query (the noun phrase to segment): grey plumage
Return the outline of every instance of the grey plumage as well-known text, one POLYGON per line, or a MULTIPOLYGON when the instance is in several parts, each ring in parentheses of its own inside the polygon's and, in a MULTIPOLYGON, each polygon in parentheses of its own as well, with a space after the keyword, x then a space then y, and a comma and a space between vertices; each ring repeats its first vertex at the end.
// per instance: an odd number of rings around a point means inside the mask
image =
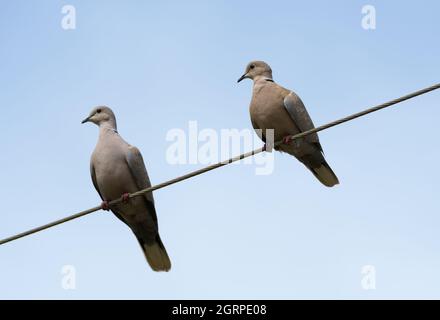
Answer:
MULTIPOLYGON (((102 200, 109 201, 116 199, 127 193, 132 193, 150 187, 151 185, 142 156, 138 149, 124 141, 117 131, 115 116, 110 108, 102 106, 95 108, 84 122, 92 122, 99 126, 99 138, 91 158, 90 169, 93 183, 102 200)), ((157 218, 152 192, 142 196, 133 198, 127 203, 121 203, 111 207, 112 212, 132 230, 141 246, 147 260, 153 271, 168 271, 171 267, 171 262, 159 235, 157 218)))
MULTIPOLYGON (((265 140, 264 131, 268 129, 274 129, 274 137, 275 141, 281 140, 285 137, 309 130, 315 127, 301 99, 292 91, 284 88, 273 81, 271 68, 268 64, 262 61, 252 61, 246 68, 245 74, 238 81, 248 78, 254 81, 252 99, 250 105, 250 109, 251 121, 254 128, 263 130, 263 134, 262 139, 265 140)), ((324 158, 322 146, 319 141, 318 135, 315 133, 293 141, 289 144, 283 144, 275 149, 293 155, 309 169, 319 181, 326 186, 331 187, 339 183, 338 179, 324 158)))

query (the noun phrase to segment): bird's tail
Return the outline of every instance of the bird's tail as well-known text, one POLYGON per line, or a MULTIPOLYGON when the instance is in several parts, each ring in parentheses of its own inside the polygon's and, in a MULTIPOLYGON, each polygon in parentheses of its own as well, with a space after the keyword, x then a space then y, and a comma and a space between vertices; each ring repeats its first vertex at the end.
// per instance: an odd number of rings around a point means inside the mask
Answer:
POLYGON ((157 234, 155 241, 151 242, 146 242, 139 238, 138 239, 143 251, 146 258, 151 268, 155 271, 163 271, 168 272, 171 268, 171 262, 169 258, 165 248, 160 238, 159 234, 157 234))
POLYGON ((319 181, 324 185, 328 187, 332 187, 335 185, 339 184, 339 181, 337 177, 326 161, 324 160, 319 167, 311 168, 313 167, 308 167, 319 181))

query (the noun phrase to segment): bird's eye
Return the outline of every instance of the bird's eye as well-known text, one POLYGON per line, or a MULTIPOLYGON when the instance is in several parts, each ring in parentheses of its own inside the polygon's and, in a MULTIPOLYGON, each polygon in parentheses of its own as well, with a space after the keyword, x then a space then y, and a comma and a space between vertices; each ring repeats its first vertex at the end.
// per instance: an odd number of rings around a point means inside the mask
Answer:
POLYGON ((255 67, 255 65, 251 65, 250 68, 250 69, 254 69, 255 67))
POLYGON ((97 113, 101 113, 102 110, 101 109, 97 109, 96 113, 97 111, 97 113))

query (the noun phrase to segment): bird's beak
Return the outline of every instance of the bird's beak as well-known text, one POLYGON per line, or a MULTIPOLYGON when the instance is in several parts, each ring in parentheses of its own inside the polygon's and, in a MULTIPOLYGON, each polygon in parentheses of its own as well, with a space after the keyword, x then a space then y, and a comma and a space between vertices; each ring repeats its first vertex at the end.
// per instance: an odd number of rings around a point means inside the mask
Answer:
POLYGON ((90 121, 91 116, 88 117, 81 122, 81 124, 83 124, 90 121))
POLYGON ((247 74, 245 74, 241 76, 237 81, 237 83, 238 83, 247 78, 248 78, 247 74))

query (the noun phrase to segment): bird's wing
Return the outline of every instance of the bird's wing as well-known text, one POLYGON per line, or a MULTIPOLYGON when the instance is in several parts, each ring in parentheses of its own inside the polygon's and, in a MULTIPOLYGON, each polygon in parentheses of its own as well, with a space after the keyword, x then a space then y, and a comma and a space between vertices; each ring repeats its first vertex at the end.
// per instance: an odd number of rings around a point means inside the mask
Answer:
POLYGON ((101 199, 104 200, 100 192, 97 181, 96 176, 95 170, 93 164, 92 160, 90 163, 90 171, 93 184, 101 199))
MULTIPOLYGON (((128 165, 131 175, 134 179, 135 183, 139 190, 149 188, 151 184, 142 156, 140 152, 137 148, 133 146, 129 146, 128 151, 126 155, 126 161, 128 165)), ((148 209, 149 213, 151 213, 155 222, 157 223, 157 218, 154 205, 154 199, 151 192, 144 195, 148 209)))
MULTIPOLYGON (((313 122, 300 98, 293 92, 290 92, 284 99, 284 106, 288 112, 291 118, 300 131, 303 132, 315 128, 313 122)), ((321 152, 323 147, 321 147, 317 133, 313 133, 304 138, 305 140, 316 145, 321 152)))
MULTIPOLYGON (((152 193, 148 193, 143 196, 144 202, 146 206, 146 210, 139 214, 134 224, 131 224, 131 227, 143 249, 148 262, 154 271, 168 271, 171 267, 171 262, 164 246, 159 236, 157 217, 152 193)), ((132 176, 139 190, 150 187, 151 185, 143 159, 142 155, 136 147, 129 146, 126 155, 126 161, 132 176)))

